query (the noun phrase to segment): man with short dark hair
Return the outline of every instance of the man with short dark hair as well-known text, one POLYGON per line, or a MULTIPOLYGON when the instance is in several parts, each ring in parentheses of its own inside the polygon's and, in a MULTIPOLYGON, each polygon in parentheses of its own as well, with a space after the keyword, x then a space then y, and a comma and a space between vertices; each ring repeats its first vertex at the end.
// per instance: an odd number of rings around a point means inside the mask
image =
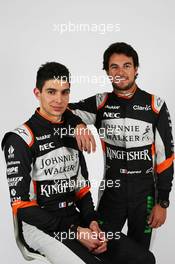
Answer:
POLYGON ((138 74, 139 61, 137 53, 131 46, 126 43, 121 42, 114 43, 104 52, 103 67, 112 83, 113 89, 112 93, 101 93, 74 104, 69 105, 73 112, 82 118, 85 123, 95 125, 101 138, 102 146, 104 153, 105 167, 104 178, 106 182, 105 192, 99 191, 99 203, 98 210, 104 220, 109 222, 115 231, 121 231, 127 219, 128 222, 128 236, 143 245, 144 247, 149 248, 151 236, 152 228, 157 228, 164 224, 166 217, 166 209, 169 205, 169 195, 171 188, 173 176, 173 161, 174 155, 171 122, 168 110, 164 100, 158 97, 139 89, 135 81, 138 74), (156 185, 157 196, 155 201, 155 183, 156 185), (113 182, 113 186, 108 186, 109 181, 113 182))
POLYGON ((107 241, 108 235, 107 227, 101 223, 100 228, 98 222, 98 217, 95 211, 89 189, 88 174, 83 154, 79 150, 75 138, 71 137, 68 133, 65 136, 65 131, 70 126, 78 124, 79 119, 70 112, 67 108, 70 90, 69 71, 64 65, 54 62, 43 64, 38 71, 36 86, 34 93, 40 104, 40 106, 29 120, 12 131, 7 133, 2 142, 2 147, 4 150, 7 167, 7 175, 14 218, 18 220, 21 239, 28 249, 38 252, 43 255, 53 264, 63 263, 67 264, 78 263, 87 263, 91 264, 106 263, 155 264, 154 256, 149 252, 130 240, 121 234, 121 238, 115 235, 107 241), (104 234, 101 230, 101 228, 106 231, 106 239, 104 234), (64 136, 61 134, 64 129, 64 136))

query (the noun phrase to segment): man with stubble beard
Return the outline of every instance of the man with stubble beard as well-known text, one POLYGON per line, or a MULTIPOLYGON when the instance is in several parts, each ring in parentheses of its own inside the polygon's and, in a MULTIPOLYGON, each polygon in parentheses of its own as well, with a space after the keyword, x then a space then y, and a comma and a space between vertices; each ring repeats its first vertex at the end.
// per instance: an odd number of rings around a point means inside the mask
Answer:
POLYGON ((138 74, 139 60, 137 52, 125 42, 111 44, 104 53, 103 62, 103 67, 112 83, 113 91, 99 94, 86 99, 77 103, 68 105, 86 124, 94 124, 97 129, 101 139, 105 165, 104 177, 106 184, 104 192, 99 189, 99 199, 98 210, 104 222, 108 221, 113 231, 121 231, 127 219, 128 227, 128 236, 138 242, 144 247, 149 248, 151 238, 152 228, 157 228, 164 224, 169 204, 169 194, 171 189, 173 176, 173 141, 170 116, 165 102, 159 97, 151 94, 142 90, 137 86, 136 81, 138 74))

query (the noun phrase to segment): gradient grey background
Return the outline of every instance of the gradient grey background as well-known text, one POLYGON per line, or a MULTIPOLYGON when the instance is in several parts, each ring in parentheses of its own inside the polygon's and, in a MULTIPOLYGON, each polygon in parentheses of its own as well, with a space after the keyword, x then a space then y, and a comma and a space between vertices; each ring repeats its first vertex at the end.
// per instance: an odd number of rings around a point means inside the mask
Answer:
MULTIPOLYGON (((113 42, 122 41, 130 43, 137 50, 140 60, 138 83, 139 87, 160 96, 166 100, 174 125, 175 123, 174 93, 175 59, 175 17, 174 13, 175 5, 174 0, 150 0, 144 1, 136 0, 86 1, 81 1, 27 0, 0 0, 0 66, 1 122, 0 139, 5 132, 14 128, 30 117, 38 103, 32 93, 35 83, 35 78, 38 67, 43 63, 54 60, 67 65, 73 75, 106 75, 102 70, 102 56, 105 49, 113 42), (70 22, 76 24, 120 24, 120 31, 103 34, 99 32, 68 32, 61 34, 54 30, 54 24, 67 24, 70 22)), ((3 156, 1 151, 0 160, 1 171, 0 194, 0 251, 1 263, 21 264, 26 263, 18 249, 14 239, 11 212, 3 156)), ((156 256, 158 264, 173 263, 174 257, 174 239, 175 235, 174 220, 174 190, 171 194, 171 206, 168 210, 168 218, 166 224, 154 234, 152 249, 156 256)), ((109 83, 104 86, 97 84, 84 83, 82 84, 73 84, 71 88, 71 101, 75 101, 103 91, 112 91, 109 83)), ((91 179, 96 179, 100 181, 103 171, 102 158, 100 144, 98 144, 97 153, 90 155, 86 155, 91 179)), ((97 187, 92 188, 95 203, 97 199, 97 187)))

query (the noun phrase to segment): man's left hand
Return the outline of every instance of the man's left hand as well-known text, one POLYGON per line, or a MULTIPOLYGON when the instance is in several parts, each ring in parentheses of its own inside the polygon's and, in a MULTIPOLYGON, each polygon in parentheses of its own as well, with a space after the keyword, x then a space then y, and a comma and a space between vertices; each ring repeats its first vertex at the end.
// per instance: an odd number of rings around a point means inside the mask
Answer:
POLYGON ((105 236, 105 232, 103 232, 100 228, 98 224, 98 222, 94 221, 93 220, 90 224, 89 228, 90 228, 92 232, 94 232, 98 235, 98 239, 102 242, 101 245, 102 246, 100 246, 94 250, 93 251, 92 253, 97 254, 99 254, 105 252, 107 249, 107 240, 105 236))
POLYGON ((153 208, 151 213, 149 217, 148 223, 151 228, 157 228, 164 224, 166 219, 167 213, 167 212, 166 208, 162 208, 159 204, 156 204, 153 208))
POLYGON ((79 149, 82 151, 87 151, 87 153, 95 152, 96 148, 96 143, 94 137, 91 132, 90 129, 88 129, 86 125, 82 123, 82 124, 77 125, 75 129, 75 135, 79 149))

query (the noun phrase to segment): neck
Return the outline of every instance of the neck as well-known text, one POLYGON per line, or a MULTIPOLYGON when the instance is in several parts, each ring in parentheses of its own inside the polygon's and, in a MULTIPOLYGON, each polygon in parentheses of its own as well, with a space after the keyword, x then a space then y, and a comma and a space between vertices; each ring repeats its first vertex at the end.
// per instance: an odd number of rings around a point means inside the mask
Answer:
POLYGON ((52 116, 48 114, 41 108, 39 108, 39 112, 41 116, 42 116, 46 119, 54 123, 57 123, 61 121, 62 116, 61 115, 57 116, 52 116))
POLYGON ((114 93, 119 96, 129 98, 133 96, 135 92, 137 87, 135 83, 130 89, 126 90, 121 90, 114 88, 114 93))

